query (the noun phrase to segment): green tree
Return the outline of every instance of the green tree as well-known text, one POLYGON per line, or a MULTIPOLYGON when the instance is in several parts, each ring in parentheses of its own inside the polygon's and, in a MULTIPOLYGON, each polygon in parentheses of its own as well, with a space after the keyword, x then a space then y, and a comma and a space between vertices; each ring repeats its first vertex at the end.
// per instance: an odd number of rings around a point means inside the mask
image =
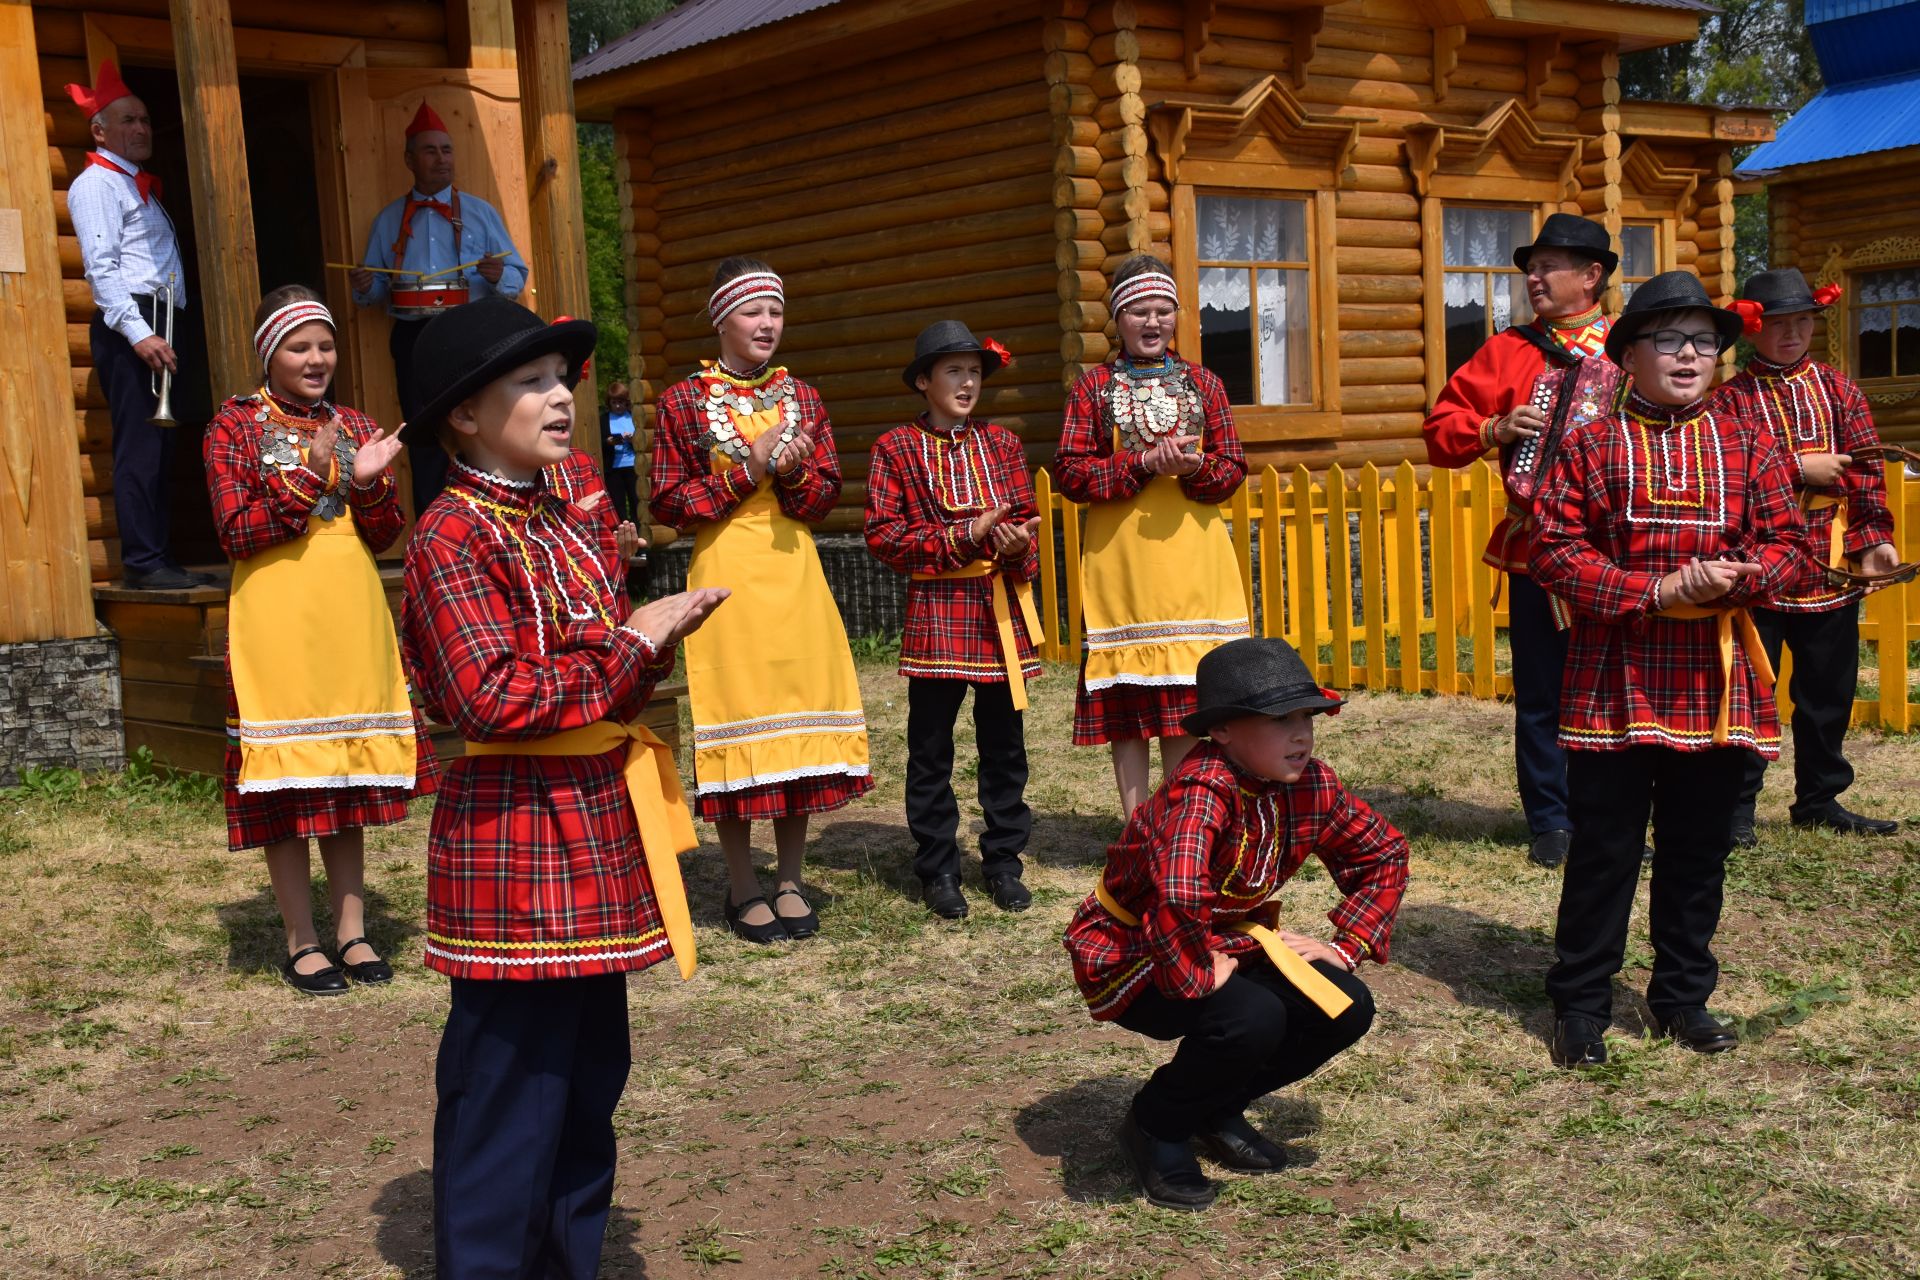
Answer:
POLYGON ((651 21, 674 6, 675 0, 569 0, 569 21, 572 57, 576 60, 604 44, 651 21))

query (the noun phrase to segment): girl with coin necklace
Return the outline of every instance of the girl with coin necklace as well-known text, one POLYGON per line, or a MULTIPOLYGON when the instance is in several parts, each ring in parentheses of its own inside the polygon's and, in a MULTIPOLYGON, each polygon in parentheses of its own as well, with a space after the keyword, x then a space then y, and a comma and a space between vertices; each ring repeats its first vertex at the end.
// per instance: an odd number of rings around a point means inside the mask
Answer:
POLYGON ((225 771, 229 845, 235 851, 262 845, 286 935, 285 980, 306 995, 344 994, 348 978, 365 985, 389 982, 393 972, 365 938, 363 828, 401 822, 410 799, 435 790, 438 762, 408 695, 393 624, 373 556, 393 544, 406 524, 390 464, 401 448, 398 431, 384 434, 371 418, 325 399, 337 362, 333 319, 317 294, 300 285, 269 292, 257 309, 255 343, 266 379, 258 392, 228 400, 210 424, 204 443, 209 487, 218 538, 235 565, 228 626, 229 732, 225 771), (327 872, 337 950, 331 958, 319 943, 310 898, 309 839, 317 840, 327 872))
POLYGON ((1249 607, 1220 507, 1243 483, 1246 467, 1223 386, 1217 376, 1170 351, 1179 297, 1167 266, 1149 255, 1135 255, 1116 268, 1109 302, 1122 348, 1114 360, 1084 373, 1069 395, 1053 470, 1060 493, 1069 500, 1090 504, 1083 542, 1083 609, 1086 645, 1075 703, 1074 744, 1110 744, 1123 815, 1130 813, 1149 797, 1148 738, 1160 738, 1163 774, 1172 775, 1194 744, 1179 722, 1194 709, 1199 658, 1218 645, 1250 634, 1249 607))
POLYGON ((719 336, 719 358, 661 395, 652 460, 649 510, 659 522, 695 534, 688 587, 723 586, 733 590, 732 602, 684 642, 693 726, 697 813, 715 826, 730 878, 724 918, 735 935, 759 944, 808 937, 818 931, 819 920, 802 891, 802 863, 809 815, 839 808, 871 789, 866 726, 850 648, 808 527, 830 514, 842 489, 839 464, 825 408, 815 390, 771 362, 785 327, 781 279, 756 258, 724 260, 716 271, 708 314, 719 336), (768 903, 752 866, 751 823, 765 819, 773 824, 777 861, 774 899, 768 903))

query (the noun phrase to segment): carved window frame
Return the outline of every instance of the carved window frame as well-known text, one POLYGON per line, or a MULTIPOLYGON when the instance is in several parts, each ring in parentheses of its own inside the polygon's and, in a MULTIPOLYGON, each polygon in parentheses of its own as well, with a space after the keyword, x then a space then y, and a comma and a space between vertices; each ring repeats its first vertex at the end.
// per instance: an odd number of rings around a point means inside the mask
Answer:
MULTIPOLYGON (((1920 236, 1890 236, 1867 243, 1851 253, 1834 244, 1814 281, 1815 285, 1840 284, 1844 290, 1839 305, 1826 309, 1826 361, 1850 376, 1858 364, 1853 320, 1855 300, 1852 277, 1858 272, 1920 265, 1920 236)), ((1920 375, 1855 380, 1872 406, 1885 407, 1908 402, 1920 396, 1920 375)))

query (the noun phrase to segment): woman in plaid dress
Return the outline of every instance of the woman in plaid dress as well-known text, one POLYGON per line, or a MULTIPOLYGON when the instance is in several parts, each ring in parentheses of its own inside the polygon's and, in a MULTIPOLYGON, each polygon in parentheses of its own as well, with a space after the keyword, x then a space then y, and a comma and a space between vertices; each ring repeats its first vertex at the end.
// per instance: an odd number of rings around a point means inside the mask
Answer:
POLYGON ((404 821, 409 799, 434 791, 439 768, 423 724, 408 702, 393 627, 373 557, 396 541, 405 521, 389 465, 400 444, 361 412, 325 400, 337 361, 333 321, 316 293, 300 285, 268 293, 256 312, 256 347, 266 378, 258 392, 228 400, 210 424, 203 447, 216 530, 224 551, 236 564, 227 660, 229 733, 224 772, 230 849, 263 848, 288 943, 282 974, 296 989, 315 996, 345 993, 348 979, 373 985, 391 980, 391 969, 364 938, 364 828, 404 821), (309 840, 317 840, 328 877, 339 966, 321 948, 311 912, 309 840), (341 635, 364 637, 365 651, 342 649, 341 635), (342 631, 343 618, 361 625, 342 631))

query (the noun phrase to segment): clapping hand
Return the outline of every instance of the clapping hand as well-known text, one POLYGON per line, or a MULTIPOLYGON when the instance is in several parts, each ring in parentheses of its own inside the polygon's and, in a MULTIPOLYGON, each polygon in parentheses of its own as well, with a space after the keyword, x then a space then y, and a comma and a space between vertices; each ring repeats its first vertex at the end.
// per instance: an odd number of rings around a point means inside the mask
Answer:
POLYGON ((1808 485, 1816 487, 1827 487, 1835 484, 1852 460, 1850 455, 1843 453, 1812 452, 1799 455, 1798 459, 1804 481, 1808 485))
POLYGON ((631 561, 644 543, 635 524, 631 521, 623 521, 616 527, 615 534, 616 548, 621 561, 631 561))
POLYGON ((1745 562, 1722 560, 1705 560, 1695 557, 1680 569, 1668 574, 1661 580, 1661 596, 1664 601, 1702 604, 1726 596, 1741 579, 1762 572, 1759 565, 1745 562))
POLYGON ((354 456, 352 480, 355 485, 364 488, 371 485, 385 472, 402 448, 400 434, 405 426, 404 422, 397 427, 359 446, 354 456))
POLYGON ((674 644, 698 628, 731 593, 727 588, 712 587, 695 589, 661 598, 633 610, 625 625, 643 633, 659 648, 674 644))
POLYGON ((973 520, 969 527, 969 538, 975 545, 984 547, 989 545, 990 535, 999 523, 1009 515, 1010 509, 1009 505, 1002 504, 982 513, 973 520))
POLYGON ((998 557, 1005 560, 1015 560, 1023 557, 1030 546, 1039 526, 1038 516, 1023 521, 1001 522, 994 525, 990 531, 993 550, 998 557))
POLYGON ((326 481, 330 476, 339 431, 336 419, 328 418, 316 430, 308 446, 305 465, 309 470, 326 481))
POLYGON ((776 474, 783 476, 790 474, 814 452, 814 439, 806 430, 796 429, 791 439, 783 446, 775 445, 776 457, 773 464, 776 474))
POLYGON ((1191 474, 1199 468, 1201 459, 1197 452, 1188 452, 1188 446, 1198 445, 1199 437, 1185 434, 1171 434, 1160 438, 1143 456, 1143 464, 1157 476, 1183 476, 1191 474))

